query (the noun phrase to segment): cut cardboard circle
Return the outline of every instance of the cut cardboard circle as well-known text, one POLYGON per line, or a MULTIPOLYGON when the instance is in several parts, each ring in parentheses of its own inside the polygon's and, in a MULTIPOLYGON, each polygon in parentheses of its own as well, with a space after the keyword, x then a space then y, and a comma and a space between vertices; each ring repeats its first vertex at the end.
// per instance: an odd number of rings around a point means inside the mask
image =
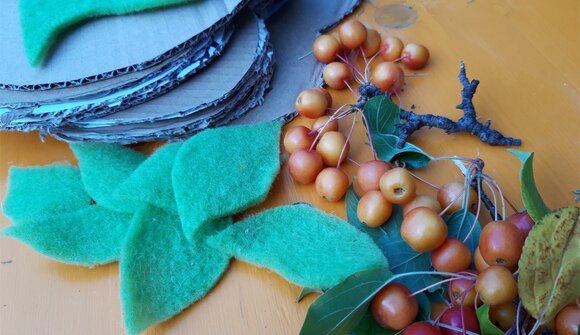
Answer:
POLYGON ((191 48, 213 30, 227 22, 246 5, 247 0, 221 0, 199 1, 189 4, 165 8, 161 10, 146 11, 128 15, 102 17, 90 21, 75 28, 61 40, 43 65, 37 68, 28 64, 24 49, 18 11, 18 0, 2 0, 0 4, 0 21, 4 27, 0 31, 0 40, 2 44, 0 51, 0 88, 10 89, 30 90, 60 88, 84 84, 142 70, 159 63, 186 49, 191 48))

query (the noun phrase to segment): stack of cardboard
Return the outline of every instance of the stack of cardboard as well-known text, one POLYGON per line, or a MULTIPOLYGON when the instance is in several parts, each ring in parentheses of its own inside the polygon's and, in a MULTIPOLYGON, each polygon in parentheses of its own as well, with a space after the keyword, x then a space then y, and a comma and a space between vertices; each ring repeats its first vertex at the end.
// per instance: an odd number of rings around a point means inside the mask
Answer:
POLYGON ((302 89, 322 85, 321 73, 323 67, 311 56, 306 57, 317 34, 331 27, 358 4, 357 0, 340 1, 276 0, 202 0, 185 5, 121 16, 111 16, 92 20, 76 28, 63 38, 41 67, 28 66, 22 44, 17 0, 0 1, 0 19, 6 28, 0 34, 0 129, 25 131, 40 130, 41 134, 49 134, 66 141, 81 141, 131 143, 159 140, 179 140, 206 128, 221 126, 231 123, 249 123, 293 116, 293 100, 302 89))

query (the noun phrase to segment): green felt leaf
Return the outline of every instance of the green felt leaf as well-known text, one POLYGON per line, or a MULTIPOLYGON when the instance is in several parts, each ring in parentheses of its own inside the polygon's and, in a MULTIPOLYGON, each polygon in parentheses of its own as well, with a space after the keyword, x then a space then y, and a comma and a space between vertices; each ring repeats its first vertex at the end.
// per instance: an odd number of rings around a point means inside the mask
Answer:
POLYGON ((520 174, 521 191, 523 203, 531 218, 537 223, 542 217, 550 212, 550 210, 544 202, 536 186, 533 171, 533 153, 519 151, 512 149, 508 149, 508 151, 520 159, 522 163, 520 174))
POLYGON ((127 179, 147 157, 142 154, 128 148, 121 146, 109 144, 87 143, 79 143, 75 144, 71 144, 71 148, 78 159, 83 183, 87 192, 99 205, 113 210, 130 213, 134 212, 140 206, 117 198, 114 195, 119 185, 127 179))
MULTIPOLYGON (((390 219, 384 224, 377 228, 371 228, 367 226, 359 221, 356 213, 359 199, 351 188, 346 195, 347 217, 350 224, 371 237, 387 259, 389 263, 391 271, 396 274, 418 271, 431 271, 430 253, 419 253, 412 249, 402 238, 400 233, 400 229, 403 219, 401 206, 393 205, 393 212, 390 219)), ((406 278, 405 283, 411 290, 417 290, 430 285, 438 281, 438 278, 434 276, 415 276, 406 278)))
POLYGON ((580 207, 566 207, 545 215, 541 220, 536 222, 526 239, 519 263, 518 292, 525 309, 536 319, 542 314, 542 325, 550 322, 563 307, 580 295, 580 242, 580 207))
POLYGON ((340 219, 307 205, 292 205, 279 207, 257 214, 229 227, 222 233, 209 241, 211 245, 239 259, 262 267, 266 267, 278 273, 291 282, 301 286, 324 289, 332 287, 353 273, 374 268, 387 267, 387 261, 369 237, 361 233, 340 219))
POLYGON ((178 209, 186 236, 190 238, 200 227, 218 218, 233 214, 264 201, 280 168, 280 140, 281 122, 274 121, 246 126, 236 126, 206 130, 193 137, 183 144, 176 157, 172 178, 178 209))
POLYGON ((482 229, 480 223, 475 220, 475 216, 468 211, 465 214, 462 210, 456 212, 444 219, 448 226, 448 233, 450 237, 453 237, 463 242, 468 234, 470 234, 468 239, 465 242, 466 246, 470 249, 473 254, 478 246, 482 229))
POLYGON ((369 307, 373 296, 392 279, 393 275, 389 270, 383 268, 364 271, 354 274, 322 295, 310 306, 300 333, 300 335, 316 335, 347 334, 355 329, 359 323, 364 317, 369 307))
POLYGON ((372 134, 372 139, 378 158, 387 161, 400 161, 404 162, 406 167, 412 169, 420 168, 428 165, 432 158, 422 150, 416 146, 408 142, 406 142, 402 149, 397 147, 398 137, 394 135, 384 134, 372 134))
POLYGON ((377 96, 368 100, 365 104, 363 112, 367 120, 370 132, 374 134, 386 134, 397 135, 397 130, 396 125, 401 123, 399 112, 399 108, 389 97, 383 96, 377 96))
POLYGON ((120 1, 102 0, 98 1, 90 0, 76 0, 72 2, 65 0, 20 0, 20 16, 25 49, 30 65, 39 65, 52 45, 56 43, 61 34, 82 22, 94 17, 127 14, 143 10, 156 8, 188 2, 192 0, 128 0, 120 1))
POLYGON ((29 167, 25 168, 15 167, 10 168, 8 180, 8 191, 3 207, 3 213, 12 220, 14 224, 24 220, 32 220, 45 218, 49 216, 71 212, 88 207, 91 203, 91 199, 84 189, 78 169, 68 165, 53 165, 42 167, 29 167))
POLYGON ((477 309, 476 314, 480 325, 481 335, 503 335, 504 333, 503 331, 493 324, 493 323, 489 318, 489 313, 490 305, 485 304, 477 309))
POLYGON ((174 213, 178 212, 172 185, 172 170, 177 153, 181 147, 182 143, 166 144, 155 152, 141 164, 135 170, 116 190, 113 197, 119 199, 125 203, 131 202, 135 205, 145 202, 174 213))
POLYGON ((1 233, 19 240, 40 253, 64 263, 91 266, 107 263, 118 260, 121 248, 129 226, 131 215, 112 211, 96 206, 91 206, 77 211, 36 220, 25 222, 10 226, 1 233))
MULTIPOLYGON (((172 317, 207 294, 227 268, 230 259, 225 253, 210 248, 202 242, 191 242, 184 237, 179 217, 149 205, 137 213, 132 221, 121 256, 120 265, 121 287, 121 299, 126 327, 129 334, 138 334, 153 325, 172 317)), ((229 218, 217 222, 212 222, 211 229, 203 232, 208 235, 216 233, 230 223, 229 218)))
POLYGON ((323 293, 323 290, 322 290, 318 288, 310 288, 304 287, 297 298, 297 302, 301 302, 307 295, 314 293, 323 293))

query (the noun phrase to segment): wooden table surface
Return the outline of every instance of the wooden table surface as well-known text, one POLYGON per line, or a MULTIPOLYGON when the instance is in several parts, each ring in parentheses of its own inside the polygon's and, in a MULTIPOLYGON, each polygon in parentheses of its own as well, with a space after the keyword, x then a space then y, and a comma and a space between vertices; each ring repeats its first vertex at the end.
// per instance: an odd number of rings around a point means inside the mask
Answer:
MULTIPOLYGON (((405 42, 418 42, 428 46, 432 57, 423 77, 409 77, 402 98, 404 108, 414 104, 417 112, 430 112, 456 119, 461 115, 454 107, 460 100, 457 76, 460 59, 466 62, 469 77, 482 80, 474 101, 479 117, 493 120, 492 125, 506 134, 523 138, 522 150, 535 152, 535 177, 548 206, 555 208, 575 203, 572 190, 580 189, 579 43, 580 39, 579 2, 575 0, 471 0, 408 0, 418 15, 417 22, 405 29, 388 31, 377 24, 375 18, 376 7, 368 3, 354 13, 360 20, 386 34, 398 36, 405 42)), ((51 261, 12 239, 0 238, 0 335, 38 334, 124 334, 119 299, 118 265, 114 264, 93 268, 70 266, 51 261)), ((269 271, 234 261, 229 271, 207 297, 171 320, 149 330, 146 334, 298 334, 312 296, 297 304, 296 298, 301 289, 269 271)), ((497 179, 509 198, 520 206, 518 170, 520 162, 502 147, 489 147, 468 134, 447 136, 439 129, 419 131, 412 140, 433 156, 456 155, 484 158, 487 172, 497 179)), ((40 165, 75 160, 67 145, 48 138, 42 143, 37 133, 5 133, 0 133, 0 201, 5 197, 7 171, 10 166, 40 165)), ((300 186, 293 183, 284 167, 266 203, 251 211, 304 200, 337 215, 345 216, 344 202, 327 204, 316 195, 312 186, 300 186)), ((437 162, 417 173, 438 184, 462 177, 451 163, 437 162)), ((369 159, 370 155, 359 127, 352 144, 351 157, 359 162, 369 159)), ((355 98, 348 92, 333 92, 336 107, 355 98)), ((378 7, 402 1, 375 0, 378 7)), ((0 216, 0 229, 11 224, 6 217, 0 216)), ((156 145, 141 145, 139 149, 150 151, 156 145)), ((308 120, 296 119, 294 123, 308 124, 308 120)), ((347 164, 346 168, 352 174, 354 166, 347 164)), ((421 186, 421 192, 433 192, 421 186)))

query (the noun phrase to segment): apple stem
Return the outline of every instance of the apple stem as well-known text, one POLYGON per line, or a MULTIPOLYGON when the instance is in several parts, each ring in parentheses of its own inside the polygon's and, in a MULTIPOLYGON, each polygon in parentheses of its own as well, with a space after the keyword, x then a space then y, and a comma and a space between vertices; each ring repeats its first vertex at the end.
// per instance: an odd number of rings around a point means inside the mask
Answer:
POLYGON ((373 142, 372 136, 370 132, 370 129, 368 121, 363 111, 358 108, 357 108, 361 113, 361 117, 365 125, 366 130, 368 139, 369 139, 369 142, 373 156, 373 160, 377 160, 377 155, 373 142))
MULTIPOLYGON (((476 214, 472 225, 471 228, 467 234, 462 243, 466 243, 469 238, 473 232, 476 225, 477 225, 479 216, 480 214, 481 206, 481 202, 482 204, 481 198, 478 197, 478 204, 476 214)), ((479 177, 477 180, 478 195, 480 193, 481 189, 481 180, 479 177)))
POLYGON ((413 177, 427 185, 438 190, 441 188, 435 184, 430 182, 414 173, 410 171, 408 171, 413 177))
POLYGON ((336 167, 339 168, 340 168, 341 163, 347 147, 349 144, 350 139, 352 135, 354 128, 356 124, 356 117, 358 113, 356 111, 353 115, 353 121, 347 136, 344 144, 341 151, 338 162, 336 167))

